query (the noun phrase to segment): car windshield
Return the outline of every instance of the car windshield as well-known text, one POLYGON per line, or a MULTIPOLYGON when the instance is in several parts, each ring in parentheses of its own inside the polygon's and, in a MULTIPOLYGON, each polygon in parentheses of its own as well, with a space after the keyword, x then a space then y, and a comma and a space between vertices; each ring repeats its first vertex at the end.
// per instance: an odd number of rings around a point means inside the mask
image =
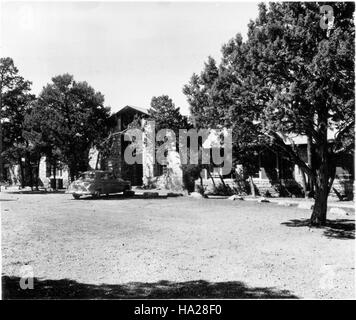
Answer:
POLYGON ((79 176, 79 180, 90 180, 95 179, 95 173, 93 172, 85 172, 87 173, 83 173, 79 176))

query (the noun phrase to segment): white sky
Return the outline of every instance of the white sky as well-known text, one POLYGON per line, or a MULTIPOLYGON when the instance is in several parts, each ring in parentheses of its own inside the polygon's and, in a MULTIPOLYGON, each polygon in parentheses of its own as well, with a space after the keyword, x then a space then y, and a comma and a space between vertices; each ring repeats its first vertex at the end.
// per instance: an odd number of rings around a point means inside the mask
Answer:
POLYGON ((86 81, 105 96, 105 103, 115 111, 126 105, 148 107, 153 96, 168 94, 184 114, 188 114, 188 105, 181 89, 189 80, 193 72, 200 73, 209 54, 219 61, 221 46, 239 32, 245 37, 249 20, 257 17, 257 2, 210 3, 194 2, 146 2, 142 3, 104 2, 2 2, 0 48, 2 57, 7 56, 12 57, 22 76, 33 82, 33 93, 38 94, 44 85, 48 83, 53 76, 65 73, 73 74, 76 81, 86 81))

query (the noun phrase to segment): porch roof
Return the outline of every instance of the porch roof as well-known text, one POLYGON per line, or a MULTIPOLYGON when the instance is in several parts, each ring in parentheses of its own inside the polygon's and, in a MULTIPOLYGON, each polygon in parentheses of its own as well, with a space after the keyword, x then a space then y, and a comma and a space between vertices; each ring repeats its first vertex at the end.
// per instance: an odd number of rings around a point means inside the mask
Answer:
POLYGON ((144 107, 140 107, 127 105, 127 106, 122 107, 116 114, 120 114, 125 112, 130 109, 132 109, 141 113, 148 115, 148 109, 144 107))

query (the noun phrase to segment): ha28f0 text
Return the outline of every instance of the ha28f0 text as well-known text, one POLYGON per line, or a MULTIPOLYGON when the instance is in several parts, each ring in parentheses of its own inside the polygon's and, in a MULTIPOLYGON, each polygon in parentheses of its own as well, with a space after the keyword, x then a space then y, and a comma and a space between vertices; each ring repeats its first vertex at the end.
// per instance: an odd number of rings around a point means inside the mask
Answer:
POLYGON ((196 304, 188 304, 186 305, 178 305, 178 314, 183 315, 220 315, 222 311, 221 305, 210 305, 206 304, 202 305, 196 304))

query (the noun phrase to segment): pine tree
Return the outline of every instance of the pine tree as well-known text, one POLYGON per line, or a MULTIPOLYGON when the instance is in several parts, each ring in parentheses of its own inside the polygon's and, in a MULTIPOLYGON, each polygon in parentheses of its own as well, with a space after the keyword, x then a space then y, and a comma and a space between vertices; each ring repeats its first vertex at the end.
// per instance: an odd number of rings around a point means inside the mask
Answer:
POLYGON ((104 96, 99 92, 97 92, 85 82, 76 82, 71 75, 65 74, 53 78, 51 83, 44 87, 28 117, 27 123, 32 123, 32 131, 41 134, 43 140, 53 148, 49 151, 52 156, 60 155, 65 163, 68 164, 71 178, 73 180, 79 171, 87 170, 88 166, 90 148, 102 142, 108 131, 109 108, 104 107, 104 96))
POLYGON ((326 223, 327 199, 334 179, 337 160, 347 154, 354 154, 354 23, 353 19, 354 3, 328 3, 334 10, 333 28, 324 29, 320 27, 325 18, 320 12, 320 3, 270 3, 268 8, 265 4, 259 4, 259 17, 249 23, 248 38, 244 43, 240 34, 223 46, 222 51, 223 55, 218 74, 207 72, 216 79, 205 86, 203 76, 193 75, 189 84, 183 88, 191 107, 191 111, 199 126, 213 127, 218 124, 233 128, 234 155, 248 160, 255 145, 262 144, 281 153, 292 162, 298 165, 315 185, 315 203, 311 219, 311 225, 322 225, 326 223), (291 135, 304 135, 308 138, 312 161, 306 163, 296 147, 285 143, 291 135), (334 136, 333 143, 328 140, 332 130, 334 136))
POLYGON ((23 186, 25 185, 22 158, 26 157, 28 149, 28 142, 23 136, 23 124, 25 115, 31 107, 31 103, 35 97, 30 94, 30 87, 31 83, 19 75, 19 72, 11 58, 0 58, 0 144, 0 181, 3 181, 3 160, 13 164, 19 164, 21 169, 22 174, 21 177, 23 186))

